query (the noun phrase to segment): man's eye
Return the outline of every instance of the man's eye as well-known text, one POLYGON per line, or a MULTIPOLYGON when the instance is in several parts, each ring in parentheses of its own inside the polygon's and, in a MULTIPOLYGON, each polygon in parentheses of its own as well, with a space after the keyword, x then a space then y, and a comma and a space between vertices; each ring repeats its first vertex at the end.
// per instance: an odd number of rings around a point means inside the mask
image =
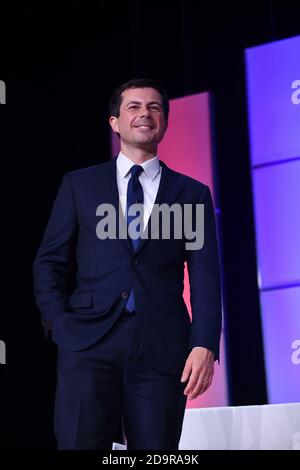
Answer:
POLYGON ((133 105, 128 108, 130 109, 135 109, 138 107, 135 105, 133 105))

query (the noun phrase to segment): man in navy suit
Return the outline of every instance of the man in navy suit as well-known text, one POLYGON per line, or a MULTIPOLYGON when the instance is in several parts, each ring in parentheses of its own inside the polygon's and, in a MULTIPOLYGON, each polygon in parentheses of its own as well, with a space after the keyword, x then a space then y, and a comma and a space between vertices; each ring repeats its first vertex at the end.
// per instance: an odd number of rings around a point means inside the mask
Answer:
MULTIPOLYGON (((64 174, 46 230, 34 263, 35 296, 42 315, 45 334, 51 331, 52 339, 58 346, 57 385, 55 408, 55 431, 59 449, 110 449, 118 422, 122 415, 128 449, 178 449, 186 401, 195 398, 211 385, 215 360, 219 360, 219 346, 221 326, 221 303, 219 269, 214 213, 209 188, 196 180, 171 170, 157 157, 157 148, 167 129, 169 103, 165 92, 160 85, 150 80, 139 79, 130 81, 116 89, 110 103, 110 125, 120 138, 121 150, 117 158, 104 163, 64 174), (163 237, 159 226, 159 237, 142 238, 143 228, 153 225, 153 208, 163 204, 195 207, 204 205, 204 245, 197 249, 187 249, 186 236, 176 237, 172 225, 170 237, 163 237), (101 225, 105 218, 104 208, 112 208, 116 220, 109 219, 118 236, 99 236, 101 225), (185 261, 188 267, 191 295, 192 323, 182 296, 185 261), (129 229, 129 221, 137 222, 128 209, 135 203, 142 204, 139 235, 135 237, 129 229), (76 287, 71 293, 67 291, 66 281, 72 259, 76 259, 76 287), (120 236, 122 223, 127 228, 126 237, 120 236)), ((197 223, 197 212, 193 211, 193 224, 197 223)))

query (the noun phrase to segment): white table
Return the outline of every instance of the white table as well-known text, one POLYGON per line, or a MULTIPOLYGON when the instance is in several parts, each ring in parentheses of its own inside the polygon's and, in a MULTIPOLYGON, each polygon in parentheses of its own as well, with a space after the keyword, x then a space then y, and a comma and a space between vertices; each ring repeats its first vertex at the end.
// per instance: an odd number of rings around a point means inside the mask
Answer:
POLYGON ((274 449, 281 450, 300 450, 300 403, 291 403, 287 404, 265 405, 257 406, 223 407, 196 409, 186 409, 179 449, 185 450, 205 449, 210 450, 237 450, 241 449, 266 450, 274 449))

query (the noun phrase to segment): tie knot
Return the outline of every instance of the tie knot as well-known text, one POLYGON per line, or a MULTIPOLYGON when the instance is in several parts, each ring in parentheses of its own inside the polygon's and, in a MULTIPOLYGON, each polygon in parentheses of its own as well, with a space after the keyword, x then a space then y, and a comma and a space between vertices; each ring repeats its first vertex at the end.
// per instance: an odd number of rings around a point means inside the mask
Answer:
POLYGON ((130 170, 132 177, 136 177, 143 171, 143 167, 139 165, 133 165, 130 169, 130 170))

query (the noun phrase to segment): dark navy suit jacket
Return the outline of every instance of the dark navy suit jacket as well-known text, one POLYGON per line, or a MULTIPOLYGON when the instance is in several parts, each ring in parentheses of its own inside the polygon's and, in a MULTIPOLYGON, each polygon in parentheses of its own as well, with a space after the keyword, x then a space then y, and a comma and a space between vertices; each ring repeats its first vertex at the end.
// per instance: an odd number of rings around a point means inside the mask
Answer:
POLYGON ((35 295, 43 320, 46 333, 52 327, 52 340, 67 350, 78 351, 87 348, 103 337, 117 320, 126 304, 130 289, 134 289, 139 332, 143 349, 153 367, 163 373, 180 374, 190 349, 197 345, 213 350, 218 360, 221 325, 221 302, 219 268, 214 215, 210 193, 208 187, 191 178, 171 170, 161 160, 162 172, 155 204, 204 204, 205 222, 204 247, 199 250, 185 250, 186 239, 142 239, 135 253, 128 239, 99 239, 96 234, 96 226, 100 219, 96 214, 97 207, 104 202, 114 205, 118 216, 120 210, 116 175, 116 159, 104 163, 64 174, 45 233, 34 263, 34 277, 35 295), (184 261, 188 266, 191 296, 192 323, 183 298, 184 261), (70 265, 70 259, 76 256, 76 288, 70 295, 66 288, 66 275, 70 265))

